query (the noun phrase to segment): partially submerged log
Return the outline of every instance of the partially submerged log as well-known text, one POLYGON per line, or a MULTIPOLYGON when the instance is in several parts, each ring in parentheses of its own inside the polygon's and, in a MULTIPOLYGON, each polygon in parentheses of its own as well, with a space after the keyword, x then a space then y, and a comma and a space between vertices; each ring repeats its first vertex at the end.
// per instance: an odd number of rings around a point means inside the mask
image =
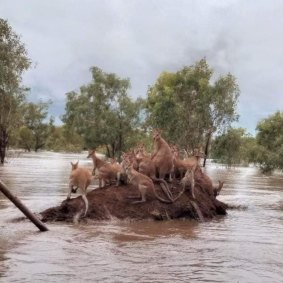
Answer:
MULTIPOLYGON (((87 195, 89 203, 89 209, 86 217, 95 220, 109 220, 114 218, 121 219, 129 219, 138 220, 147 219, 162 220, 182 218, 196 219, 202 221, 205 219, 210 219, 218 215, 226 215, 227 205, 216 199, 214 193, 215 189, 213 187, 210 179, 204 174, 198 174, 195 178, 196 183, 195 188, 195 200, 191 195, 190 186, 186 187, 184 194, 175 202, 169 204, 161 202, 155 198, 153 192, 147 192, 147 200, 145 203, 133 204, 133 200, 128 197, 139 196, 138 190, 131 185, 121 185, 117 187, 113 185, 91 191, 87 195)), ((41 213, 42 221, 64 221, 71 222, 79 218, 84 212, 85 206, 82 198, 80 196, 62 202, 60 206, 47 209, 41 213)), ((173 195, 177 196, 182 189, 181 183, 177 181, 170 185, 173 195)), ((159 185, 155 184, 156 190, 159 195, 163 197, 163 193, 159 185)))

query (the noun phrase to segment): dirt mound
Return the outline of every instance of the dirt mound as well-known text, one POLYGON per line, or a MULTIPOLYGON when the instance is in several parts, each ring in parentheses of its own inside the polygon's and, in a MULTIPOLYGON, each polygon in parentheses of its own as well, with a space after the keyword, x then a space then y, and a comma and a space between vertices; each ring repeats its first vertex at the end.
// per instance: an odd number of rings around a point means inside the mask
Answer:
MULTIPOLYGON (((192 198, 189 184, 182 196, 176 202, 168 204, 161 202, 155 198, 153 192, 147 192, 147 201, 144 203, 133 204, 133 200, 128 197, 139 197, 139 191, 131 185, 122 185, 117 187, 113 185, 103 188, 94 190, 88 193, 87 196, 89 203, 89 209, 86 217, 95 220, 106 220, 114 217, 120 219, 134 219, 138 220, 147 219, 163 220, 167 219, 184 218, 196 219, 201 220, 206 219, 210 219, 217 215, 226 215, 227 205, 217 200, 214 195, 211 180, 205 174, 198 174, 195 178, 196 183, 195 188, 195 199, 192 198)), ((60 206, 47 209, 41 213, 42 221, 71 221, 83 215, 85 207, 81 196, 72 199, 63 201, 60 206)), ((177 181, 170 184, 172 193, 175 197, 182 189, 181 184, 177 181)), ((165 197, 159 185, 155 183, 156 191, 160 196, 165 197)))

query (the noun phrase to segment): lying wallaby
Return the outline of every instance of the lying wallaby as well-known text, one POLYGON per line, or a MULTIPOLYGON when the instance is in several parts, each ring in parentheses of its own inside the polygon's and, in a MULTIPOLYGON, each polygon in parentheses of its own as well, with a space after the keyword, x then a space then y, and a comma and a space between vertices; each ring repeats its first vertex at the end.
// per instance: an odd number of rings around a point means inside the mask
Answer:
POLYGON ((171 182, 171 174, 173 171, 173 155, 169 146, 167 142, 162 138, 160 133, 158 130, 154 130, 153 132, 154 146, 154 151, 151 158, 155 166, 156 170, 158 173, 160 179, 164 179, 166 174, 169 174, 169 179, 171 182))
POLYGON ((69 192, 67 198, 68 199, 70 199, 71 195, 71 193, 77 191, 78 187, 81 192, 83 201, 84 201, 85 205, 85 211, 84 216, 86 216, 88 209, 88 201, 86 196, 87 192, 87 189, 90 184, 92 180, 92 175, 90 171, 86 168, 79 168, 78 166, 78 162, 76 163, 72 163, 71 161, 72 168, 71 173, 69 179, 69 192))
POLYGON ((118 186, 120 182, 120 179, 122 168, 120 165, 116 164, 111 164, 97 157, 95 153, 95 150, 91 150, 88 155, 87 158, 92 158, 94 167, 93 172, 94 175, 95 173, 96 168, 98 170, 99 188, 104 187, 107 181, 111 182, 111 180, 115 179, 116 181, 116 186, 118 186))
POLYGON ((143 174, 140 173, 134 169, 132 163, 129 159, 125 159, 123 162, 126 172, 128 176, 129 183, 133 184, 136 188, 137 187, 141 195, 141 200, 133 202, 134 203, 139 203, 146 202, 146 194, 148 191, 152 191, 157 199, 162 202, 167 203, 172 203, 174 200, 173 201, 168 194, 167 196, 170 200, 166 200, 157 195, 153 181, 147 176, 143 174))

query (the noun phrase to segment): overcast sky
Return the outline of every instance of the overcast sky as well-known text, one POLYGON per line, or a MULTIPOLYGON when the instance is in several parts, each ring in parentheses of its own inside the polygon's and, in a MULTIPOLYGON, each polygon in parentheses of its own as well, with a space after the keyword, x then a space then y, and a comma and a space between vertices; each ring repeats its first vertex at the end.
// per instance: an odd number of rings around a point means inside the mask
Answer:
POLYGON ((7 19, 14 30, 22 36, 21 40, 25 43, 30 57, 36 66, 24 74, 23 83, 31 88, 30 99, 34 101, 52 99, 53 104, 50 110, 59 123, 59 116, 64 113, 65 93, 72 90, 76 90, 91 79, 89 68, 96 65, 107 72, 113 72, 123 78, 130 78, 132 86, 130 94, 134 97, 145 96, 148 86, 153 84, 162 71, 176 71, 187 65, 191 65, 205 56, 209 64, 215 71, 217 75, 230 72, 237 78, 241 93, 238 108, 240 120, 237 126, 245 127, 253 134, 258 121, 279 110, 283 110, 282 80, 283 70, 283 1, 273 0, 136 0, 53 0, 46 1, 31 0, 0 0, 0 17, 7 19))

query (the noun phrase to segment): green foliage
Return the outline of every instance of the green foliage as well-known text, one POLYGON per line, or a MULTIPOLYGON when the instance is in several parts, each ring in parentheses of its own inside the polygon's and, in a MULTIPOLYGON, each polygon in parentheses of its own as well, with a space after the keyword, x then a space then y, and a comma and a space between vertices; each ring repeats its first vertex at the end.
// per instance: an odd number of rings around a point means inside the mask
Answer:
POLYGON ((57 127, 52 124, 49 129, 49 135, 46 142, 45 147, 48 150, 57 151, 76 152, 80 152, 83 148, 84 143, 82 137, 76 133, 70 135, 65 126, 61 126, 57 127))
POLYGON ((283 112, 276 112, 276 113, 258 123, 257 128, 258 132, 256 138, 250 136, 246 134, 244 129, 241 128, 228 130, 227 133, 221 135, 215 138, 212 145, 212 158, 216 159, 230 166, 234 164, 248 164, 253 163, 259 166, 262 172, 269 173, 276 169, 283 169, 283 112))
POLYGON ((70 135, 78 134, 82 137, 87 148, 95 148, 104 145, 108 156, 113 156, 118 155, 124 150, 131 146, 133 142, 133 138, 140 124, 140 113, 143 103, 141 99, 135 101, 130 98, 127 94, 130 84, 129 79, 121 79, 116 74, 110 73, 106 73, 96 67, 91 68, 92 76, 92 81, 87 85, 81 87, 79 92, 73 92, 67 93, 67 101, 65 109, 65 113, 62 118, 70 135))
POLYGON ((21 126, 21 108, 24 101, 27 89, 23 88, 21 85, 21 80, 23 72, 29 68, 31 63, 29 58, 27 56, 27 52, 23 43, 21 43, 19 35, 16 34, 6 20, 0 18, 0 96, 0 162, 4 163, 6 147, 7 147, 11 131, 21 126))
MULTIPOLYGON (((241 128, 236 129, 232 128, 225 133, 215 138, 212 148, 212 157, 213 159, 217 159, 221 162, 227 164, 229 167, 236 164, 240 164, 242 162, 243 158, 243 140, 244 136, 246 138, 245 130, 241 128)), ((247 144, 247 139, 246 142, 247 144)))
POLYGON ((203 145, 205 133, 216 131, 220 132, 229 127, 232 122, 237 120, 236 107, 239 94, 238 86, 234 77, 230 74, 221 77, 212 84, 211 79, 214 71, 209 67, 205 59, 203 59, 191 66, 186 67, 175 73, 171 73, 165 72, 160 75, 157 81, 148 91, 147 108, 147 124, 155 128, 159 128, 163 129, 164 135, 170 142, 176 143, 183 148, 189 150, 203 145))
POLYGON ((34 148, 35 144, 34 135, 31 129, 28 128, 24 126, 20 128, 19 135, 19 139, 18 146, 25 149, 25 150, 30 151, 34 148))
MULTIPOLYGON (((25 104, 23 112, 24 113, 23 118, 23 122, 25 126, 29 131, 29 135, 32 134, 33 143, 33 148, 36 152, 40 149, 44 148, 47 138, 49 134, 49 125, 45 121, 48 115, 48 108, 51 102, 44 102, 34 103, 30 102, 25 104)), ((26 142, 23 137, 21 137, 20 144, 25 146, 26 142)), ((26 135, 27 133, 26 129, 25 131, 26 135)))
POLYGON ((278 112, 259 122, 257 126, 257 134, 256 139, 258 144, 259 154, 257 154, 255 159, 259 163, 261 168, 263 172, 270 172, 276 169, 283 169, 283 112, 278 111, 278 112))

